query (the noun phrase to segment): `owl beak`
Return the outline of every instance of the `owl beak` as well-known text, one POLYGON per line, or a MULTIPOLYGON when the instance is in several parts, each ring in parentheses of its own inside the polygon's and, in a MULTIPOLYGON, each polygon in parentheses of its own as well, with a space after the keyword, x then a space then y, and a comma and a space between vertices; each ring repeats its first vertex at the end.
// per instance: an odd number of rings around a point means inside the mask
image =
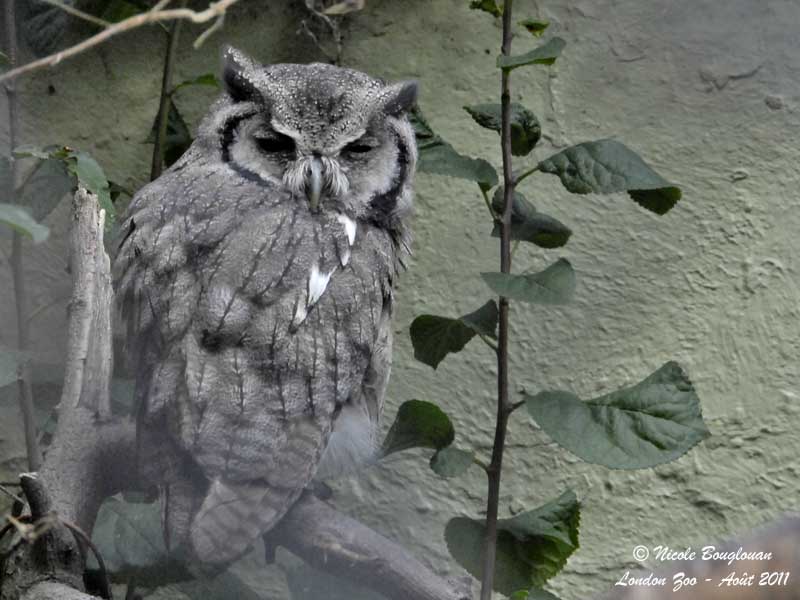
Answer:
POLYGON ((311 211, 315 213, 319 211, 319 204, 323 182, 323 166, 322 162, 318 156, 313 156, 311 160, 310 167, 306 189, 311 211))

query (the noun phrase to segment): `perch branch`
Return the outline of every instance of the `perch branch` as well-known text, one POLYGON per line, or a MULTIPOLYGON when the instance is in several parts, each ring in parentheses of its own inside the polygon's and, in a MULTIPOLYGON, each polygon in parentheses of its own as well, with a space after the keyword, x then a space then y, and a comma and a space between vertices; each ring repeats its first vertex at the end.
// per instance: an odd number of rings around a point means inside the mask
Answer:
POLYGON ((340 577, 355 581, 381 593, 391 600, 468 600, 472 597, 468 584, 445 581, 412 556, 404 549, 360 523, 339 512, 309 493, 305 493, 269 536, 269 540, 274 540, 314 567, 340 577))
POLYGON ((137 28, 150 23, 173 20, 187 20, 197 24, 205 23, 221 16, 239 0, 221 0, 210 4, 208 8, 202 11, 181 8, 162 10, 152 10, 129 18, 114 24, 79 44, 13 69, 0 76, 0 82, 11 80, 23 74, 42 68, 56 65, 65 59, 70 58, 104 42, 117 35, 137 28))

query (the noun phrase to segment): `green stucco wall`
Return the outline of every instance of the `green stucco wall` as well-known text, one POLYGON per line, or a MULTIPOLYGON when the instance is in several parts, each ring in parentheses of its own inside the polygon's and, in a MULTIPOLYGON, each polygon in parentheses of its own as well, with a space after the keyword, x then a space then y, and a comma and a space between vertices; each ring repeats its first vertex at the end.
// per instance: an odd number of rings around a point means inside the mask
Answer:
MULTIPOLYGON (((800 211, 797 206, 800 57, 796 44, 800 5, 781 0, 517 0, 515 14, 547 19, 568 45, 555 67, 515 70, 512 96, 540 116, 546 137, 535 153, 540 159, 571 143, 612 136, 639 151, 661 174, 683 186, 684 198, 668 216, 655 217, 620 195, 608 197, 569 196, 551 176, 530 177, 521 189, 539 208, 573 227, 574 236, 563 251, 518 250, 516 265, 541 268, 558 255, 568 257, 579 275, 575 302, 562 308, 513 306, 512 382, 515 390, 568 389, 587 397, 635 382, 673 358, 686 367, 698 389, 713 437, 673 464, 642 472, 620 472, 584 464, 551 443, 521 411, 512 418, 501 503, 503 516, 541 504, 570 486, 583 501, 581 547, 551 588, 567 600, 599 593, 632 564, 631 551, 635 544, 685 546, 747 530, 795 508, 800 492, 800 389, 800 274, 797 258, 800 211)), ((422 174, 418 177, 413 261, 400 284, 388 422, 401 402, 413 398, 436 401, 455 418, 460 444, 489 454, 493 419, 494 358, 479 341, 444 361, 437 371, 414 361, 407 327, 417 313, 463 315, 489 298, 477 273, 497 268, 498 249, 476 189, 464 182, 422 174)), ((365 10, 347 19, 342 63, 389 79, 419 78, 422 106, 433 126, 460 151, 499 163, 496 134, 476 127, 461 105, 497 99, 500 77, 494 65, 501 29, 487 14, 466 10, 467 0, 368 0, 365 10)), ((163 35, 154 28, 138 31, 21 81, 23 143, 66 143, 94 154, 110 178, 135 188, 147 179, 151 146, 143 144, 158 104, 163 35)), ((441 533, 448 518, 459 514, 478 515, 485 497, 485 478, 477 469, 457 480, 441 481, 427 467, 427 453, 415 452, 336 485, 336 505, 407 547, 446 575, 462 573, 448 557, 441 533)), ((216 70, 218 45, 226 40, 267 63, 320 59, 313 45, 295 33, 304 11, 289 2, 244 0, 227 18, 225 28, 197 52, 190 45, 199 30, 187 26, 178 60, 176 81, 216 70)), ((51 240, 28 253, 35 345, 42 361, 57 365, 64 351, 65 300, 71 287, 65 268, 67 206, 50 217, 51 240)), ((5 395, 0 414, 0 481, 22 466, 23 441, 16 408, 5 395)), ((6 255, 0 255, 0 344, 13 346, 15 326, 6 255)), ((176 100, 190 123, 195 124, 215 94, 204 88, 188 88, 176 100)), ((272 567, 263 578, 275 595, 282 584, 280 568, 272 567)), ((522 34, 514 42, 520 50, 533 44, 522 34)))

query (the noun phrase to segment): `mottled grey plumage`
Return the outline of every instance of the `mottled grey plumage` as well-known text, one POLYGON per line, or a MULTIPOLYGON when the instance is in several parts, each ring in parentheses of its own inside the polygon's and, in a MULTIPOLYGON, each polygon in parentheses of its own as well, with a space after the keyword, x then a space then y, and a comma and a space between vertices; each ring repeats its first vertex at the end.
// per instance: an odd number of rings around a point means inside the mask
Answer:
POLYGON ((404 113, 416 102, 416 83, 388 85, 355 71, 321 64, 259 66, 236 50, 225 50, 223 74, 226 90, 200 126, 197 140, 175 165, 136 195, 125 218, 114 274, 137 375, 139 458, 142 474, 162 487, 168 544, 185 548, 203 562, 225 563, 242 554, 285 513, 311 479, 335 476, 372 455, 390 365, 392 285, 407 249, 416 153, 413 131, 404 113))

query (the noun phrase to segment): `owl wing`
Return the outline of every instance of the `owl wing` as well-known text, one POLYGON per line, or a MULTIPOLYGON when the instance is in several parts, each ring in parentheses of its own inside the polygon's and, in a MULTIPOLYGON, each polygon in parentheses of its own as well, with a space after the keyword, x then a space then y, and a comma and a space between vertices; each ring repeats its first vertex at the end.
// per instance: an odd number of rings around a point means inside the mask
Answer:
POLYGON ((145 188, 133 203, 116 263, 119 292, 138 364, 137 395, 139 399, 140 459, 146 472, 166 486, 196 468, 204 481, 199 509, 195 503, 188 533, 194 552, 202 562, 227 562, 242 554, 285 513, 313 477, 338 414, 352 402, 367 402, 362 393, 365 380, 369 382, 376 344, 382 345, 381 322, 390 304, 393 248, 389 235, 379 229, 352 221, 343 215, 311 215, 302 200, 245 188, 232 196, 229 186, 215 191, 206 178, 182 176, 179 169, 156 190, 145 188))

